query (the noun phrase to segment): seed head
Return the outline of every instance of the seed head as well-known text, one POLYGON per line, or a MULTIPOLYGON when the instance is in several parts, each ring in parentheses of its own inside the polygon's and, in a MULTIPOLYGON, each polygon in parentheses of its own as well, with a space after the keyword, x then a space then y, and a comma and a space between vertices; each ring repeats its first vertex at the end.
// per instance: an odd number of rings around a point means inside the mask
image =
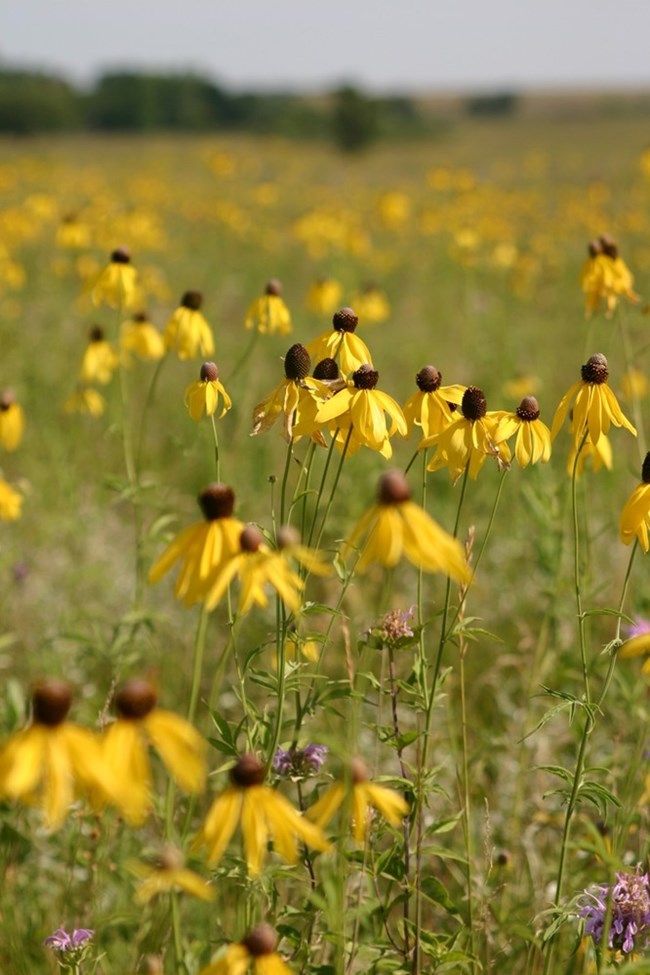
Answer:
POLYGON ((483 392, 479 387, 471 386, 465 390, 462 400, 461 408, 464 418, 473 422, 482 418, 486 415, 487 409, 487 404, 485 396, 483 392))
POLYGON ((240 537, 240 547, 243 552, 254 553, 258 551, 263 542, 263 538, 262 534, 256 526, 249 524, 242 531, 240 537))
POLYGON ((217 365, 213 362, 204 362, 201 367, 200 374, 200 380, 204 382, 213 382, 218 380, 219 376, 219 371, 217 365))
POLYGON ((354 332, 358 324, 358 317, 352 309, 348 307, 344 307, 335 313, 333 317, 333 324, 334 330, 341 332, 354 332))
POLYGON ((265 294, 273 296, 280 296, 282 291, 282 286, 280 281, 276 278, 271 278, 268 282, 265 288, 265 294))
POLYGON ((406 477, 400 470, 391 470, 382 475, 379 482, 378 499, 378 503, 382 505, 395 505, 410 500, 411 494, 406 477))
POLYGON ((294 526, 288 525, 282 525, 277 532, 277 544, 279 549, 291 548, 300 544, 300 534, 294 526))
POLYGON ((311 360, 306 348, 301 343, 295 343, 287 352, 284 361, 284 365, 285 377, 289 380, 300 380, 305 378, 309 373, 311 360))
POLYGON ((273 953, 276 949, 278 940, 276 933, 272 927, 267 923, 263 923, 258 925, 248 933, 241 943, 253 957, 259 957, 273 953))
POLYGON ((182 854, 178 849, 171 847, 166 847, 155 859, 155 865, 157 869, 164 870, 176 870, 181 869, 184 865, 185 860, 182 854))
POLYGON ((350 772, 353 785, 358 785, 367 782, 369 777, 367 767, 365 763, 362 759, 355 757, 350 761, 350 772))
POLYGON ((92 343, 100 342, 104 341, 105 337, 104 331, 102 327, 97 325, 93 325, 89 332, 89 341, 92 343))
POLYGON ((533 396, 528 396, 523 398, 516 411, 516 415, 521 419, 527 421, 533 421, 539 418, 540 411, 537 399, 533 396))
POLYGON ((201 292, 197 291, 187 291, 182 295, 180 303, 181 307, 191 310, 196 311, 201 308, 203 301, 203 296, 201 292))
POLYGON ((642 481, 645 483, 650 484, 650 452, 648 452, 645 457, 642 467, 642 481))
POLYGON ((239 758, 229 774, 232 782, 239 787, 246 788, 262 784, 266 777, 266 767, 259 761, 255 755, 247 753, 239 758))
POLYGON ((146 311, 141 311, 134 314, 132 320, 138 324, 141 324, 149 321, 149 317, 146 311))
POLYGON ((590 257, 594 257, 604 252, 601 244, 598 239, 594 239, 589 242, 588 247, 588 253, 590 257))
POLYGON ((618 246, 612 237, 607 234, 600 235, 599 241, 603 253, 610 258, 615 259, 618 257, 618 246))
POLYGON ((135 720, 140 720, 146 717, 155 707, 157 703, 157 693, 153 686, 148 680, 141 678, 135 678, 126 682, 117 692, 115 698, 115 704, 118 715, 124 719, 135 720))
POLYGON ((378 372, 373 368, 372 364, 367 363, 360 366, 352 375, 352 379, 357 389, 374 389, 377 384, 379 376, 378 372))
POLYGON ((110 258, 110 263, 125 264, 130 263, 131 258, 129 250, 125 247, 120 247, 111 252, 110 258))
POLYGON ((72 701, 72 689, 66 682, 55 679, 47 679, 38 683, 34 688, 32 695, 33 719, 35 723, 54 728, 64 722, 69 712, 72 701))
POLYGON ((581 368, 581 375, 582 379, 585 383, 602 384, 607 381, 609 374, 608 365, 606 357, 600 353, 596 353, 589 358, 587 362, 581 368))
POLYGON ((314 369, 313 373, 313 377, 320 380, 335 380, 339 378, 339 370, 338 365, 335 360, 329 357, 326 357, 319 362, 314 369))
POLYGON ((233 489, 226 485, 218 482, 213 482, 200 492, 198 499, 199 504, 206 520, 212 521, 222 518, 227 518, 231 517, 233 512, 235 499, 233 489))
POLYGON ((426 365, 420 370, 416 376, 416 383, 420 391, 425 392, 434 392, 440 387, 442 378, 441 374, 438 369, 431 365, 426 365))
POLYGON ((13 390, 7 389, 2 392, 0 396, 0 411, 5 411, 9 410, 10 406, 15 402, 15 395, 13 390))

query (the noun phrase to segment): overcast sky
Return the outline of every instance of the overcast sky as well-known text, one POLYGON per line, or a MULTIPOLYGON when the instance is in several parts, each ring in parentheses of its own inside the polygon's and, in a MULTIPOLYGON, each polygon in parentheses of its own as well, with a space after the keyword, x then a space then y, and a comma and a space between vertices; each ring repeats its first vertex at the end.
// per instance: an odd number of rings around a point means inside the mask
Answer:
POLYGON ((518 87, 650 87, 650 0, 181 0, 0 0, 0 64, 58 69, 77 81, 90 81, 103 71, 126 67, 168 70, 195 70, 235 88, 260 87, 322 90, 346 79, 373 90, 419 90, 518 87))

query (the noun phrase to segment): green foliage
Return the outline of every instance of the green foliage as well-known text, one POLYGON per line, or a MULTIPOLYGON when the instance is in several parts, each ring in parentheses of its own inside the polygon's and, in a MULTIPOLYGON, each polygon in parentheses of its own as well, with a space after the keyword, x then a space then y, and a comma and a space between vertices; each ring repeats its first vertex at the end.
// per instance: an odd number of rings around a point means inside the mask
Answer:
POLYGON ((377 115, 377 107, 373 100, 354 87, 347 85, 340 88, 334 95, 333 99, 332 122, 333 136, 336 144, 343 152, 356 153, 368 148, 375 140, 378 134, 377 115))

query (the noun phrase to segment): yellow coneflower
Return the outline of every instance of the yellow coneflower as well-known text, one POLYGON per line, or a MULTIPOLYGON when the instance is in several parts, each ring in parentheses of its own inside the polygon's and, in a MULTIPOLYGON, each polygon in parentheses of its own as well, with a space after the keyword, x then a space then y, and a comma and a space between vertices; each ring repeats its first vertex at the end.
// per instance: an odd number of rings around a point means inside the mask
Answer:
POLYGON ((309 287, 306 299, 306 304, 309 310, 321 315, 326 315, 333 314, 336 308, 340 306, 340 301, 342 293, 342 289, 340 283, 336 280, 332 278, 321 278, 309 287))
POLYGON ((299 531, 293 526, 289 525, 283 525, 278 529, 277 536, 278 550, 287 562, 294 560, 309 573, 323 577, 329 576, 333 572, 331 564, 324 563, 322 553, 301 543, 299 531))
POLYGON ((0 448, 10 452, 16 450, 22 440, 25 424, 25 416, 22 406, 18 403, 12 390, 4 390, 0 396, 0 448))
POLYGON ((310 365, 310 357, 305 346, 297 342, 287 352, 284 359, 285 378, 265 400, 255 406, 253 413, 253 428, 251 436, 267 431, 281 415, 284 419, 283 424, 283 433, 286 440, 291 443, 293 435, 293 421, 298 408, 303 381, 308 376, 310 365))
POLYGON ((71 249, 79 249, 88 247, 90 243, 90 230, 89 226, 81 221, 76 213, 69 213, 64 215, 56 231, 56 244, 62 248, 71 249))
POLYGON ((320 406, 337 391, 345 387, 345 381, 341 379, 338 366, 334 359, 326 358, 317 363, 311 377, 305 377, 300 392, 295 418, 292 427, 292 437, 295 442, 303 436, 308 436, 316 443, 321 446, 326 446, 326 441, 322 432, 322 428, 328 428, 333 435, 337 428, 336 423, 327 424, 318 422, 317 415, 320 406))
POLYGON ((339 426, 338 445, 348 444, 347 450, 350 455, 363 446, 376 450, 386 458, 393 456, 390 438, 396 433, 407 436, 407 424, 399 404, 390 396, 376 388, 379 374, 369 362, 362 365, 353 373, 348 385, 322 404, 317 411, 316 420, 320 423, 339 426), (387 425, 385 413, 389 417, 391 425, 387 425))
POLYGON ((15 521, 20 517, 23 501, 21 493, 11 486, 0 474, 0 520, 7 522, 15 521))
POLYGON ((200 876, 185 866, 184 858, 180 851, 167 847, 160 855, 147 862, 136 861, 130 863, 130 869, 140 880, 135 893, 135 902, 143 905, 158 895, 178 890, 205 901, 212 901, 215 897, 215 890, 200 876))
POLYGON ((290 313, 281 296, 281 283, 276 279, 271 279, 266 286, 264 294, 254 300, 249 307, 246 314, 245 325, 247 330, 255 329, 262 334, 276 334, 285 335, 290 333, 292 329, 290 313))
POLYGON ((277 935, 270 925, 263 923, 251 930, 242 941, 232 944, 221 950, 215 960, 200 971, 199 975, 244 975, 252 965, 253 975, 292 975, 291 971, 277 952, 277 935))
POLYGON ((205 517, 203 522, 196 523, 186 528, 177 535, 150 569, 148 580, 150 584, 155 584, 168 572, 177 561, 182 562, 175 589, 176 597, 184 600, 186 606, 203 601, 212 584, 215 573, 223 563, 239 551, 239 539, 245 524, 232 517, 235 500, 234 491, 225 485, 214 482, 201 492, 198 500, 205 517))
POLYGON ((0 797, 19 800, 42 809, 48 828, 55 829, 61 825, 69 808, 75 799, 84 794, 99 796, 104 800, 116 800, 119 778, 104 760, 98 738, 89 730, 78 726, 66 720, 72 701, 72 691, 68 684, 59 680, 49 679, 37 684, 32 695, 32 722, 29 727, 12 735, 0 750, 0 797))
POLYGON ((361 365, 371 362, 372 358, 367 346, 355 333, 359 321, 358 317, 352 308, 345 307, 334 313, 332 330, 322 333, 318 338, 307 344, 307 350, 314 361, 319 361, 326 358, 338 359, 341 370, 346 376, 358 369, 361 365))
POLYGON ((204 416, 213 416, 218 408, 220 396, 223 406, 219 418, 223 417, 226 412, 232 407, 232 402, 219 378, 219 371, 217 365, 213 362, 205 362, 201 367, 199 380, 189 385, 185 392, 185 404, 189 411, 191 418, 197 422, 204 416))
POLYGON ((641 482, 635 489, 627 501, 620 516, 619 529, 622 542, 629 545, 636 536, 645 553, 650 550, 649 532, 650 526, 650 451, 643 461, 641 476, 641 482))
POLYGON ((129 251, 121 246, 112 252, 108 264, 90 286, 90 292, 92 300, 95 305, 106 305, 116 309, 131 310, 141 305, 141 296, 135 268, 130 263, 131 259, 129 251))
POLYGON ((254 755, 244 754, 230 771, 231 785, 214 800, 203 826, 193 842, 193 849, 206 848, 209 864, 215 864, 221 859, 239 824, 243 835, 244 853, 250 874, 260 874, 267 851, 268 841, 272 840, 275 850, 291 864, 298 861, 297 839, 301 839, 309 847, 324 852, 330 847, 320 828, 307 820, 278 792, 265 784, 266 768, 254 755))
MULTIPOLYGON (((650 623, 646 620, 638 620, 629 629, 628 634, 628 638, 622 645, 617 652, 617 656, 621 659, 629 659, 644 655, 649 658, 645 660, 641 670, 642 673, 646 674, 650 673, 650 623)), ((650 788, 650 776, 646 776, 646 796, 650 788)))
POLYGON ((454 482, 468 466, 468 475, 475 480, 488 455, 495 458, 499 465, 505 466, 509 464, 511 455, 506 443, 497 444, 495 439, 498 423, 498 414, 488 412, 486 400, 483 391, 477 387, 471 386, 465 390, 462 398, 459 416, 438 434, 422 439, 419 449, 434 445, 436 451, 427 469, 432 472, 448 466, 451 477, 454 482))
POLYGON ((106 402, 104 398, 96 389, 86 386, 80 386, 66 401, 64 405, 64 409, 66 413, 86 413, 95 417, 101 416, 104 412, 106 407, 106 402))
POLYGON ((214 354, 215 348, 211 329, 200 310, 204 299, 200 291, 188 291, 183 294, 179 306, 168 321, 164 333, 165 346, 168 350, 176 352, 181 360, 192 358, 198 354, 209 356, 214 354))
POLYGON ((89 335, 89 341, 83 356, 80 372, 80 379, 82 383, 95 383, 106 384, 110 382, 113 373, 119 362, 118 354, 110 343, 105 338, 104 330, 98 326, 92 326, 89 335))
POLYGON ((607 383, 609 373, 607 359, 603 354, 596 353, 581 368, 581 380, 571 386, 558 405, 551 429, 551 438, 554 439, 565 420, 573 403, 573 414, 572 423, 575 446, 579 446, 587 432, 592 444, 597 444, 602 434, 607 435, 611 424, 617 427, 624 427, 636 437, 636 430, 622 412, 615 395, 607 383))
POLYGON ((253 525, 246 525, 240 533, 237 551, 228 559, 222 562, 213 577, 213 581, 205 597, 205 608, 209 611, 215 608, 223 596, 230 582, 238 576, 240 584, 239 615, 244 615, 256 604, 262 607, 267 606, 269 601, 265 586, 273 587, 290 611, 296 613, 300 610, 303 580, 293 571, 282 553, 274 551, 264 544, 261 532, 253 525))
POLYGON ((307 810, 306 816, 320 827, 325 827, 349 796, 353 836, 357 843, 363 842, 367 833, 370 808, 376 809, 393 827, 399 826, 409 810, 408 804, 402 795, 384 786, 379 785, 370 781, 365 763, 361 759, 355 758, 351 760, 349 780, 335 783, 327 789, 314 805, 307 810))
POLYGON ((516 434, 515 451, 515 457, 520 467, 524 468, 539 461, 545 463, 549 460, 551 453, 551 436, 548 427, 539 419, 540 411, 537 399, 533 396, 526 396, 522 400, 516 411, 512 413, 504 413, 499 420, 494 441, 499 444, 509 439, 516 434))
POLYGON ((175 714, 157 707, 157 693, 149 681, 137 678, 126 682, 116 693, 115 702, 118 718, 105 729, 102 741, 102 756, 109 768, 122 778, 124 790, 119 803, 120 808, 130 825, 140 825, 150 811, 152 800, 152 773, 147 752, 150 744, 156 750, 172 776, 186 792, 195 793, 202 791, 205 780, 205 741, 189 722, 175 714))
POLYGON ((441 386, 442 377, 438 369, 431 365, 425 365, 416 376, 416 384, 419 390, 406 403, 403 410, 410 434, 416 425, 421 428, 423 437, 428 437, 439 433, 453 421, 453 415, 449 403, 460 406, 466 387, 461 385, 441 386))
POLYGON ((361 554, 356 567, 361 573, 373 562, 389 567, 395 566, 404 556, 423 571, 443 573, 461 583, 467 583, 471 576, 462 545, 445 531, 419 506, 412 501, 408 484, 404 475, 398 471, 389 471, 380 478, 377 502, 361 518, 344 544, 344 551, 358 548, 361 554))
POLYGON ((120 347, 124 353, 133 353, 143 360, 156 361, 163 357, 165 350, 163 336, 149 319, 146 312, 138 312, 129 320, 122 323, 120 331, 120 347))
POLYGON ((606 317, 611 317, 618 303, 619 297, 623 297, 636 304, 640 299, 633 289, 634 280, 631 272, 619 252, 616 242, 608 235, 601 235, 599 239, 589 242, 589 256, 581 272, 581 284, 585 297, 585 309, 587 317, 598 311, 600 304, 604 301, 606 317))
POLYGON ((390 315, 390 305, 387 296, 376 284, 370 282, 352 296, 352 304, 363 324, 377 324, 386 320, 390 315))

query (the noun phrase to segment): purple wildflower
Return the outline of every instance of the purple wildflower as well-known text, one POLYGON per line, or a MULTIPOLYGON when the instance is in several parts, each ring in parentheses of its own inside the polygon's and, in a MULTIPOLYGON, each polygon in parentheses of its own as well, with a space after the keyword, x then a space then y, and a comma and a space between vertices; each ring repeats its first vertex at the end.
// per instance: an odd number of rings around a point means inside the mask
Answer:
POLYGON ((627 627, 627 633, 628 639, 650 633, 650 620, 640 618, 627 627))
POLYGON ((597 945, 602 940, 607 911, 610 903, 610 922, 608 942, 609 946, 626 954, 646 948, 650 942, 650 881, 647 873, 640 874, 640 867, 634 872, 620 872, 616 874, 616 883, 612 886, 605 884, 595 885, 585 892, 585 899, 580 906, 579 915, 585 919, 585 933, 591 936, 597 945))
POLYGON ((411 606, 408 610, 392 610, 385 614, 379 621, 369 628, 367 632, 375 646, 397 649, 409 645, 413 640, 415 633, 410 624, 415 611, 415 606, 411 606))
POLYGON ((274 757, 273 766, 277 773, 282 776, 294 779, 300 779, 312 776, 319 772, 326 759, 328 752, 327 746, 312 743, 301 749, 292 747, 288 750, 278 748, 274 757))

